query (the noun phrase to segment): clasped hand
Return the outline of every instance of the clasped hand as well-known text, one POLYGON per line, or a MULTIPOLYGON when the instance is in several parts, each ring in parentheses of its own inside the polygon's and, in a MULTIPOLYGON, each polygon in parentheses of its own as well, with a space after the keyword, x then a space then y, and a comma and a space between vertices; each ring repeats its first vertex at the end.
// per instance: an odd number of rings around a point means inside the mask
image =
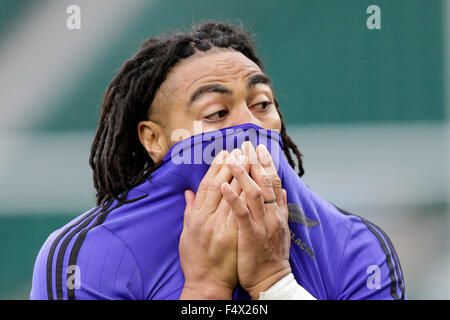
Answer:
POLYGON ((266 290, 283 277, 291 272, 289 261, 290 236, 288 225, 288 214, 286 192, 283 188, 270 154, 264 145, 257 146, 256 150, 250 142, 243 142, 242 149, 236 149, 229 153, 224 149, 217 155, 200 184, 196 194, 190 190, 185 191, 186 204, 183 228, 179 245, 180 261, 185 279, 185 283, 180 299, 231 299, 233 290, 238 283, 255 299, 259 298, 259 293, 266 290))

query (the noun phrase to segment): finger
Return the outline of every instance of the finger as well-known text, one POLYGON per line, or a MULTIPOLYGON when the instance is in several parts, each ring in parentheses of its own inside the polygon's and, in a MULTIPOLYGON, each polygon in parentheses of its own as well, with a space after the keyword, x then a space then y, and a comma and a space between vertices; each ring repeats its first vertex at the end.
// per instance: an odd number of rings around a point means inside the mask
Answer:
MULTIPOLYGON (((223 182, 230 182, 232 178, 232 174, 230 168, 226 165, 223 164, 221 168, 217 174, 212 179, 208 184, 209 186, 208 190, 206 194, 206 198, 204 200, 204 204, 203 208, 206 213, 211 213, 217 210, 222 197, 222 193, 221 192, 220 187, 223 182)), ((240 149, 234 149, 225 159, 224 163, 227 162, 228 156, 240 156, 242 153, 240 149)))
POLYGON ((185 190, 184 197, 185 195, 185 200, 186 204, 184 213, 184 217, 183 226, 185 226, 188 221, 191 217, 190 213, 191 213, 194 203, 196 195, 195 194, 195 193, 190 190, 185 190))
POLYGON ((246 196, 245 191, 242 191, 240 195, 241 200, 244 206, 248 207, 248 204, 246 196))
POLYGON ((247 173, 250 173, 250 163, 251 163, 248 157, 244 154, 243 154, 238 157, 237 158, 239 164, 244 168, 247 173))
POLYGON ((275 194, 276 200, 278 205, 281 206, 283 205, 283 196, 281 179, 279 177, 271 156, 265 145, 261 144, 257 146, 256 150, 259 161, 267 174, 269 178, 272 182, 272 188, 275 194))
POLYGON ((232 156, 227 158, 227 164, 231 171, 234 177, 239 183, 242 189, 246 194, 249 208, 252 215, 257 221, 265 217, 265 214, 263 194, 261 189, 258 185, 250 176, 243 167, 238 164, 236 159, 232 156))
POLYGON ((226 228, 233 233, 237 233, 239 227, 238 226, 237 218, 236 216, 231 209, 230 209, 227 216, 225 224, 226 228))
POLYGON ((286 219, 287 221, 289 217, 289 213, 287 203, 287 193, 285 189, 282 189, 283 199, 283 203, 286 215, 286 219))
POLYGON ((255 149, 251 143, 245 145, 246 150, 249 154, 249 159, 258 159, 253 163, 251 163, 251 167, 250 172, 251 172, 251 176, 260 187, 262 189, 264 201, 271 201, 276 200, 276 195, 274 192, 271 177, 267 173, 258 158, 255 149))
POLYGON ((256 164, 258 161, 257 156, 255 152, 251 152, 250 148, 254 150, 253 144, 249 141, 245 141, 241 146, 242 151, 245 156, 249 159, 249 164, 256 164))
POLYGON ((238 195, 231 188, 228 183, 224 182, 221 187, 222 192, 223 196, 228 203, 233 213, 236 217, 238 228, 244 231, 250 231, 253 229, 253 225, 250 214, 249 210, 243 203, 238 195))
POLYGON ((212 162, 210 167, 200 183, 196 194, 196 198, 198 199, 194 205, 194 208, 200 208, 203 204, 208 192, 211 182, 223 166, 226 158, 229 154, 227 150, 221 150, 217 155, 212 162))
MULTIPOLYGON (((227 219, 227 217, 226 217, 229 213, 231 209, 228 203, 223 197, 223 194, 221 199, 217 208, 216 213, 220 216, 219 219, 223 221, 227 219)), ((232 178, 231 182, 229 184, 232 189, 239 195, 240 194, 242 190, 238 182, 235 178, 232 178)))
MULTIPOLYGON (((222 199, 221 199, 216 211, 217 217, 215 224, 219 230, 225 226, 229 231, 233 232, 237 232, 238 227, 237 222, 237 217, 233 213, 230 206, 222 194, 222 199)), ((232 190, 237 194, 241 194, 242 189, 236 179, 232 178, 231 182, 229 184, 232 190)), ((222 189, 221 192, 222 193, 222 189)))
MULTIPOLYGON (((226 200, 222 197, 222 198, 219 203, 216 213, 223 215, 222 219, 227 219, 226 215, 228 215, 230 208, 226 200)), ((232 178, 230 184, 231 188, 236 192, 236 194, 240 195, 242 191, 242 189, 238 181, 234 178, 232 178)), ((241 166, 246 167, 248 163, 248 160, 246 156, 242 155, 238 156, 238 161, 241 166)))

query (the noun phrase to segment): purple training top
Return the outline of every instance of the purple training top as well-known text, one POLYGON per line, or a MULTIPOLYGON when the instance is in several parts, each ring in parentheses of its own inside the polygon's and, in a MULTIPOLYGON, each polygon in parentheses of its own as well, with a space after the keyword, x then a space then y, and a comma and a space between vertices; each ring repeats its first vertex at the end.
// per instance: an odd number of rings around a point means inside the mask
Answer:
MULTIPOLYGON (((289 164, 284 154, 280 133, 250 124, 245 124, 195 135, 173 145, 151 177, 129 191, 126 200, 135 200, 124 205, 114 201, 103 207, 96 207, 73 220, 50 235, 41 249, 35 263, 30 299, 178 299, 183 288, 184 278, 179 261, 178 243, 182 230, 185 205, 184 190, 189 189, 195 192, 215 155, 224 148, 229 151, 240 146, 247 139, 255 145, 265 144, 273 158, 287 196, 291 237, 290 260, 292 271, 298 283, 318 299, 405 299, 405 287, 400 263, 392 243, 382 229, 365 219, 338 208, 311 191, 289 164)), ((239 286, 234 290, 233 299, 250 299, 247 293, 239 286)))

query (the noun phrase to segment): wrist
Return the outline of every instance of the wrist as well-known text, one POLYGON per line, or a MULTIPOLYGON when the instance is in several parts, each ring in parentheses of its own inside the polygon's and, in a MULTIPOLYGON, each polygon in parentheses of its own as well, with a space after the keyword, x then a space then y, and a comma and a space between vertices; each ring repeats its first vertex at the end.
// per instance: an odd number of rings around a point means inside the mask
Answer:
POLYGON ((291 269, 289 264, 288 266, 280 270, 273 273, 269 276, 255 285, 249 288, 246 288, 246 290, 249 294, 252 300, 260 299, 259 298, 260 293, 266 291, 276 283, 283 278, 291 273, 291 269))
POLYGON ((232 298, 233 289, 227 287, 221 286, 214 284, 204 284, 198 285, 200 284, 191 285, 185 283, 182 292, 180 296, 180 300, 231 300, 232 298))
POLYGON ((292 273, 289 274, 276 283, 265 292, 261 292, 258 300, 318 300, 313 296, 304 288, 297 282, 292 273))

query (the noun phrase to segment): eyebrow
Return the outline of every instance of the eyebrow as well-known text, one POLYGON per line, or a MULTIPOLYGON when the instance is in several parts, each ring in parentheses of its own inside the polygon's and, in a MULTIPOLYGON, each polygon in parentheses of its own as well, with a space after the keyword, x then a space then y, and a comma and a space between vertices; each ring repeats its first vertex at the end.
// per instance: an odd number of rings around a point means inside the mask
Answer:
POLYGON ((249 88, 253 87, 258 84, 267 84, 271 89, 273 93, 272 86, 272 84, 270 78, 264 74, 257 74, 252 76, 248 79, 247 86, 249 88))
MULTIPOLYGON (((206 93, 211 93, 211 92, 223 94, 232 94, 231 90, 224 86, 219 84, 209 84, 200 87, 191 95, 189 104, 192 104, 196 100, 206 93)), ((265 84, 269 86, 273 94, 273 89, 271 81, 269 77, 264 74, 257 74, 250 77, 247 81, 247 88, 251 88, 259 84, 265 84)))
POLYGON ((223 94, 231 94, 232 92, 231 90, 227 88, 222 85, 216 84, 208 84, 210 85, 205 85, 198 88, 191 96, 190 100, 190 104, 191 104, 196 100, 197 100, 203 95, 206 93, 210 93, 213 92, 223 94))

